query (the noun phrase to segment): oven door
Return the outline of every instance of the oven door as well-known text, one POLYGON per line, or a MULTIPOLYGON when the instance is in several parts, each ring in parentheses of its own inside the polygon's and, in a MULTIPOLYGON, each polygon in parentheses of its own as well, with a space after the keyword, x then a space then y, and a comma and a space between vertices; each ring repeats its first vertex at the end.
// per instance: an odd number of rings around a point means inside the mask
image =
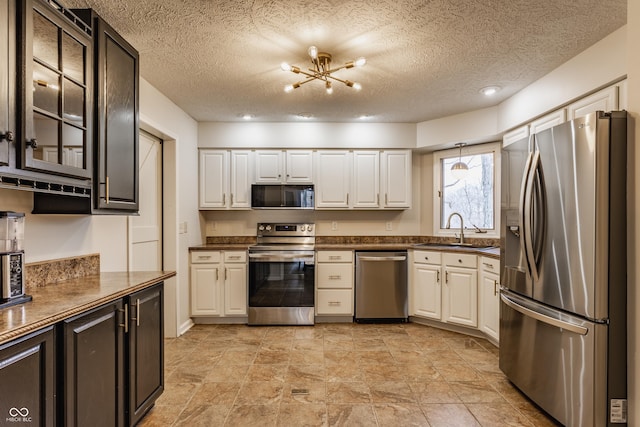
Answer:
POLYGON ((314 324, 315 270, 315 256, 313 251, 303 251, 273 250, 271 251, 258 251, 249 253, 249 324, 278 324, 287 325, 314 324))

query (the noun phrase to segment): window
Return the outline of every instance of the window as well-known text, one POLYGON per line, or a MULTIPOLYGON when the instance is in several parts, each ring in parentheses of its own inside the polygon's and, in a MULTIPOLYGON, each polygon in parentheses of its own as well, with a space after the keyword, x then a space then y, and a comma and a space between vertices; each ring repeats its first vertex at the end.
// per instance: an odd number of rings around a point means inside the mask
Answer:
POLYGON ((465 229, 478 230, 488 233, 477 237, 499 237, 499 205, 497 199, 499 180, 499 142, 463 147, 461 157, 458 149, 442 151, 434 153, 434 184, 436 190, 434 204, 434 233, 442 235, 453 235, 460 227, 460 218, 456 215, 451 218, 450 229, 445 228, 452 213, 457 212, 462 216, 465 229), (468 171, 463 178, 456 178, 451 171, 452 165, 460 160, 468 165, 468 171))

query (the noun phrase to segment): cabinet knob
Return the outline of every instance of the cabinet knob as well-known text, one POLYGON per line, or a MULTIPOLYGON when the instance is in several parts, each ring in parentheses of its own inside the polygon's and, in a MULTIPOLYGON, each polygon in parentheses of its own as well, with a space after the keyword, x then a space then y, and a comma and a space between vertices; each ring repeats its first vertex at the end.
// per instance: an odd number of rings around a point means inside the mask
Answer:
POLYGON ((6 133, 0 134, 0 142, 1 140, 5 140, 8 142, 13 142, 14 138, 14 135, 12 131, 7 131, 6 133))
POLYGON ((38 143, 36 138, 32 138, 34 139, 27 140, 26 143, 27 147, 30 147, 35 150, 38 146, 38 143))

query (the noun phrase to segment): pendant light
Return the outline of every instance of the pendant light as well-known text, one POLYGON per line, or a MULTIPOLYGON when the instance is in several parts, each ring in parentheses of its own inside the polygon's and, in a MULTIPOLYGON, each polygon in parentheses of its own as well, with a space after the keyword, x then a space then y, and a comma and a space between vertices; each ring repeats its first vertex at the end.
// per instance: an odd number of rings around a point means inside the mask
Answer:
POLYGON ((465 143, 457 143, 455 144, 459 149, 459 161, 453 164, 451 168, 451 172, 454 178, 458 180, 461 180, 465 178, 468 172, 468 165, 461 160, 461 153, 462 147, 466 145, 465 143))

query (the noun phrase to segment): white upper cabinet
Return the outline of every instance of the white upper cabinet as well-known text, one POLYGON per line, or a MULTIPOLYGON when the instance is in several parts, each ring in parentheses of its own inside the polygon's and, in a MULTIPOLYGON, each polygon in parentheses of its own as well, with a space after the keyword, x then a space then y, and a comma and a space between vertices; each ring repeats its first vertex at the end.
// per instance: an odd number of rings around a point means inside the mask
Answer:
POLYGON ((362 151, 358 150, 353 153, 353 208, 376 209, 380 207, 380 155, 379 151, 362 151))
POLYGON ((604 111, 618 110, 618 86, 610 86, 587 97, 583 98, 567 107, 568 120, 571 120, 599 110, 604 111))
POLYGON ((232 150, 230 153, 230 164, 231 168, 230 175, 230 194, 229 207, 235 209, 249 209, 251 205, 250 191, 251 187, 251 152, 248 150, 232 150))
POLYGON ((313 183, 313 150, 259 150, 255 152, 255 163, 256 177, 255 182, 264 184, 275 183, 313 183))
POLYGON ((250 209, 251 155, 250 150, 223 150, 199 149, 199 209, 250 209))
POLYGON ((199 205, 201 209, 221 209, 226 207, 226 200, 228 189, 228 177, 229 173, 228 160, 229 153, 225 150, 199 150, 199 205))
POLYGON ((394 150, 392 151, 383 151, 381 154, 381 162, 380 183, 382 195, 381 200, 382 207, 390 209, 405 209, 411 207, 411 203, 412 183, 411 179, 412 169, 412 158, 410 150, 394 150))
POLYGON ((530 133, 534 134, 565 122, 566 120, 566 111, 563 107, 563 109, 558 110, 537 119, 531 122, 530 127, 530 133))
POLYGON ((511 144, 524 138, 529 136, 529 127, 530 126, 526 125, 512 130, 504 134, 503 139, 503 148, 511 144))
POLYGON ((325 150, 317 152, 316 196, 316 209, 405 209, 411 207, 411 195, 412 187, 411 183, 412 165, 410 150, 371 151, 365 150, 344 151, 334 150, 325 150))
POLYGON ((352 157, 350 151, 338 150, 317 151, 317 166, 315 190, 316 203, 316 209, 345 209, 349 208, 349 197, 350 185, 351 165, 352 157))

